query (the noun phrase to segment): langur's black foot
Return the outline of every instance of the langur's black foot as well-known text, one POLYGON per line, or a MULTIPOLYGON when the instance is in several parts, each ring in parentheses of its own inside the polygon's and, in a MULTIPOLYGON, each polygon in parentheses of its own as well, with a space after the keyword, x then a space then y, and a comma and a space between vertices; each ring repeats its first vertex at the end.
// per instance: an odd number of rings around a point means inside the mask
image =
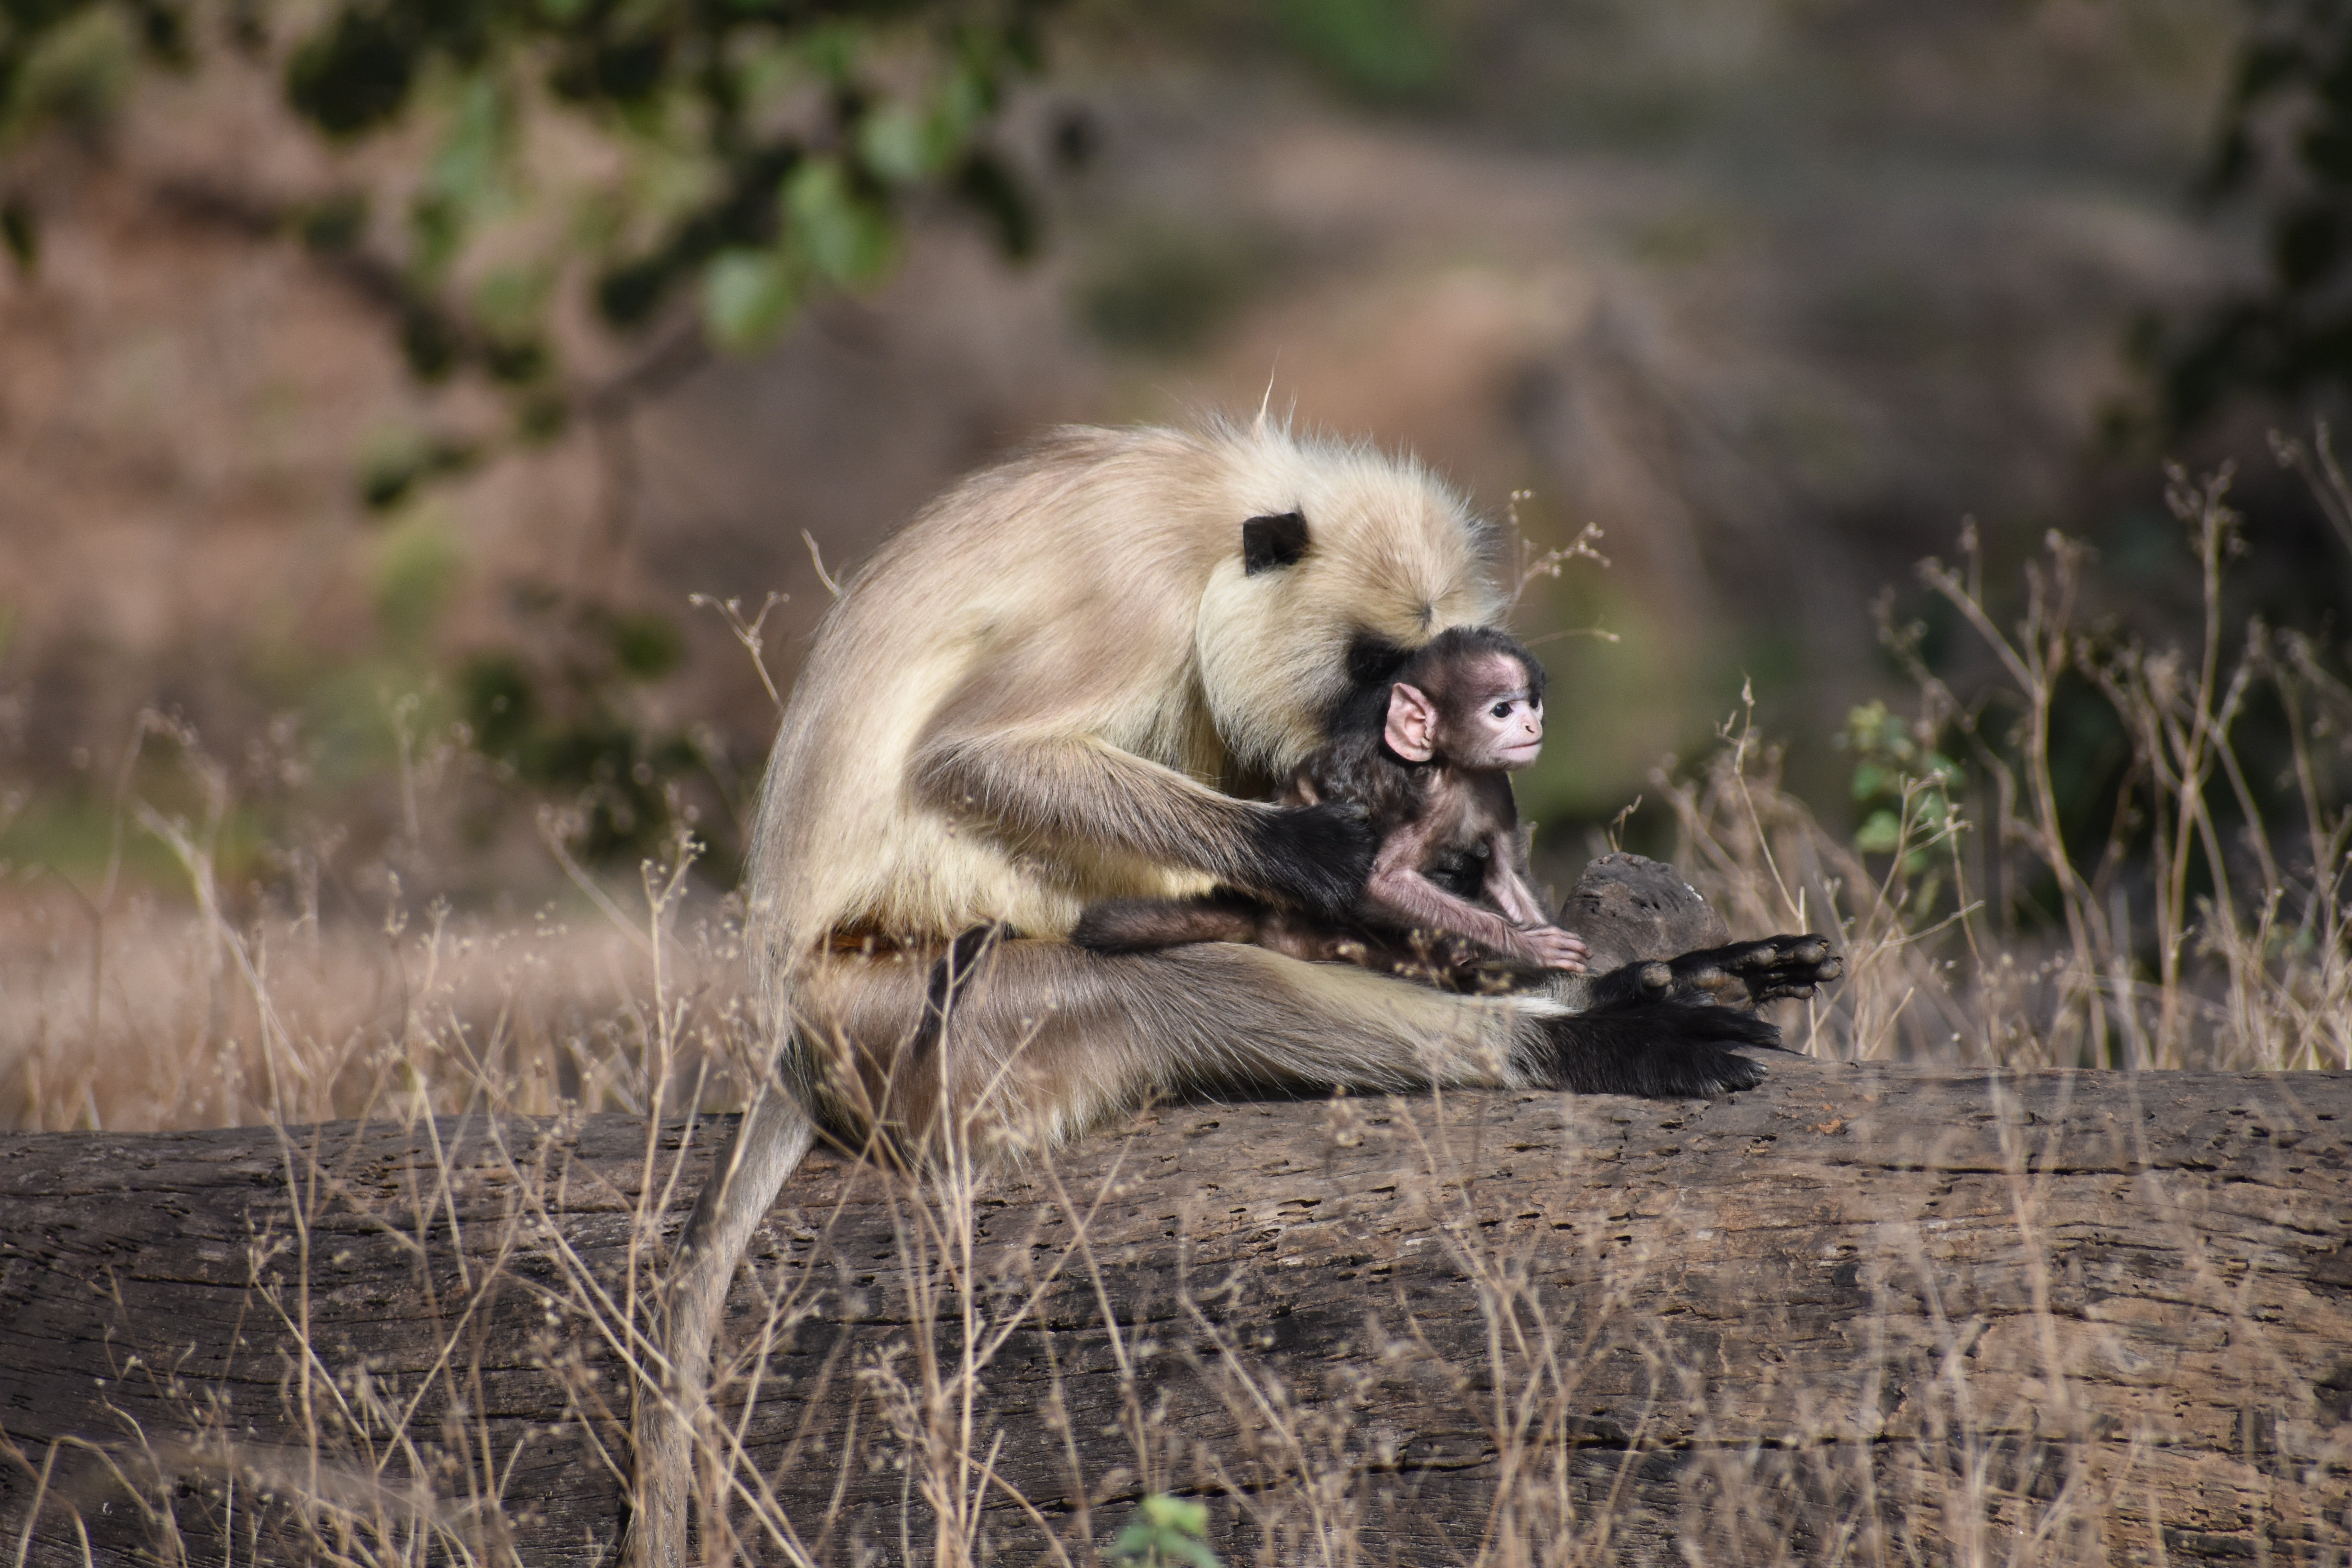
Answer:
POLYGON ((1816 934, 1776 936, 1684 955, 1672 961, 1668 994, 1674 1000, 1747 1007, 1787 998, 1812 996, 1818 985, 1837 978, 1843 972, 1843 958, 1832 951, 1828 938, 1816 934))
POLYGON ((1256 847, 1260 861, 1250 876, 1234 879, 1250 884, 1251 889, 1330 921, 1344 920, 1354 910, 1370 871, 1378 845, 1363 809, 1351 804, 1328 803, 1272 812, 1261 823, 1256 847))
POLYGON ((1782 1049, 1779 1028, 1748 1012, 1668 1002, 1545 1020, 1550 1057, 1546 1075, 1556 1087, 1581 1093, 1623 1093, 1659 1099, 1707 1096, 1756 1087, 1767 1076, 1761 1065, 1737 1053, 1734 1047, 1782 1049))

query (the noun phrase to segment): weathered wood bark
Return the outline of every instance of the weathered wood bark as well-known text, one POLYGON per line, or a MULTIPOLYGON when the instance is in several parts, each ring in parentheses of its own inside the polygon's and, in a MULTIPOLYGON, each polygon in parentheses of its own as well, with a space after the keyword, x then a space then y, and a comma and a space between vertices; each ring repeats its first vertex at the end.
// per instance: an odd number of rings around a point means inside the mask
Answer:
MULTIPOLYGON (((1043 1536, 1108 1541, 1143 1489, 1206 1492, 1226 1561, 1310 1562, 1344 1538, 1362 1563, 1465 1562, 1508 1536, 1637 1561, 2062 1560, 2345 1563, 2352 1547, 2352 1075, 1947 1075, 1783 1059, 1763 1089, 1714 1103, 1513 1095, 1172 1107, 992 1184, 972 1206, 970 1247, 885 1172, 820 1153, 788 1189, 730 1302, 733 1335, 761 1375, 741 1441, 807 1550, 825 1563, 928 1555, 927 1482, 982 1499, 979 1527, 1005 1561, 1051 1558, 1043 1536), (970 1338, 991 1343, 964 1438, 956 1400, 923 1405, 926 1354, 950 1378, 970 1338)), ((0 1142, 0 1420, 20 1462, 0 1466, 0 1544, 48 1564, 184 1551, 197 1561, 303 1555, 309 1530, 355 1557, 587 1559, 619 1526, 627 1383, 614 1352, 646 1146, 642 1126, 604 1116, 569 1126, 479 1121, 131 1136, 15 1135, 0 1142)), ((704 1125, 678 1170, 677 1126, 657 1140, 673 1235, 717 1131, 704 1125)))

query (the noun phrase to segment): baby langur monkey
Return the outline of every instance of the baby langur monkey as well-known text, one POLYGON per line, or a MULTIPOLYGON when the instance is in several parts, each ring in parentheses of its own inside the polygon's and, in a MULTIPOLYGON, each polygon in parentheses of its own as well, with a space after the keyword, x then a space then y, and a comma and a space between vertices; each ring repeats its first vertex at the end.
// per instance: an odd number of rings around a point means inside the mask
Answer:
POLYGON ((1072 940, 1098 952, 1133 952, 1207 941, 1247 942, 1309 960, 1342 960, 1414 974, 1454 989, 1503 989, 1546 968, 1582 973, 1588 954, 1581 939, 1554 925, 1529 882, 1509 774, 1536 761, 1542 741, 1543 668, 1517 641, 1490 627, 1451 627, 1383 676, 1360 683, 1333 714, 1328 739, 1300 768, 1281 797, 1286 805, 1349 804, 1365 812, 1379 848, 1350 923, 1342 928, 1225 889, 1193 900, 1123 900, 1094 905, 1082 915, 1072 940))

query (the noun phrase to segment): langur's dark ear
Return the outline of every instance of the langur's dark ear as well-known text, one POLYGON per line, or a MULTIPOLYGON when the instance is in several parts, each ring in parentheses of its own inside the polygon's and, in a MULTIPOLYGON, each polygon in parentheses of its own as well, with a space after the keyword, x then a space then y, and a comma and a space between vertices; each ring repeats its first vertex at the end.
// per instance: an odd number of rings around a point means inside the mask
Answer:
POLYGON ((1294 564, 1306 554, 1311 539, 1303 515, 1296 510, 1281 514, 1258 516, 1245 521, 1241 531, 1245 576, 1294 564))

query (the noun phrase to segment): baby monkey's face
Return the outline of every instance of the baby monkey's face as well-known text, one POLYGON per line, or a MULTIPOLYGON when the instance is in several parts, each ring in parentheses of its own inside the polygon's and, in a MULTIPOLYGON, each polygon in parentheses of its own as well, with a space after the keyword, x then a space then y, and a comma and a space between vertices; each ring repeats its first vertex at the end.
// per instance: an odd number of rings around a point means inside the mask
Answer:
POLYGON ((1466 700, 1456 716, 1447 749, 1455 765, 1475 769, 1491 768, 1517 771, 1535 762, 1540 752, 1543 731, 1540 700, 1534 695, 1528 672, 1514 659, 1497 657, 1485 662, 1462 687, 1466 700))
POLYGON ((1412 763, 1440 762, 1451 767, 1475 772, 1522 769, 1537 759, 1542 740, 1541 700, 1536 690, 1538 673, 1515 658, 1498 652, 1452 658, 1421 675, 1429 689, 1402 680, 1393 684, 1382 742, 1399 757, 1412 763))

